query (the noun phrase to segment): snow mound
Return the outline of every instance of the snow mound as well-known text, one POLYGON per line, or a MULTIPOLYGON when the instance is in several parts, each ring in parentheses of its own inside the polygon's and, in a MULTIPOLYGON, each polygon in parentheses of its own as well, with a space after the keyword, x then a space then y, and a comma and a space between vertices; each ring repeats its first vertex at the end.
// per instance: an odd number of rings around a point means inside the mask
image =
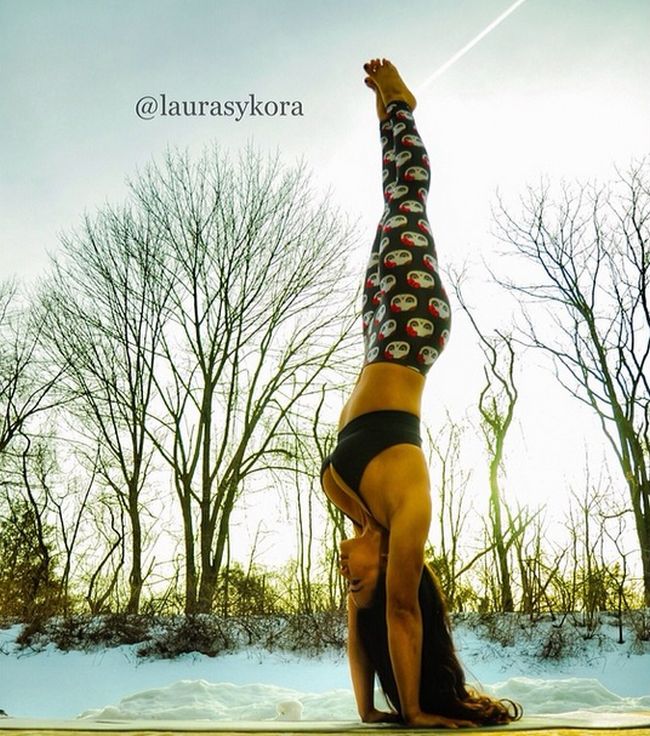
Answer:
POLYGON ((552 680, 523 677, 513 677, 504 682, 498 683, 485 688, 487 692, 495 697, 512 699, 522 705, 526 715, 567 713, 577 711, 606 712, 637 712, 650 710, 650 696, 632 697, 622 697, 610 691, 596 678, 580 678, 576 677, 552 680))
MULTIPOLYGON (((261 684, 237 685, 230 683, 211 683, 204 680, 183 680, 165 687, 143 691, 124 698, 116 705, 85 712, 78 717, 89 720, 199 720, 206 719, 222 721, 306 720, 311 721, 354 721, 358 718, 352 692, 348 690, 334 690, 322 693, 304 693, 272 685, 261 684)), ((598 680, 591 678, 569 678, 550 681, 525 677, 515 677, 485 688, 495 697, 512 699, 521 704, 526 715, 570 713, 576 711, 605 712, 638 712, 650 710, 650 695, 636 698, 619 696, 606 689, 598 680)))
POLYGON ((357 720, 357 713, 351 690, 335 690, 323 693, 304 693, 272 685, 260 684, 238 685, 224 682, 212 683, 202 680, 182 680, 165 687, 142 691, 123 698, 118 704, 84 712, 77 717, 88 720, 199 720, 206 719, 224 721, 254 721, 275 720, 294 721, 304 719, 312 721, 357 720))

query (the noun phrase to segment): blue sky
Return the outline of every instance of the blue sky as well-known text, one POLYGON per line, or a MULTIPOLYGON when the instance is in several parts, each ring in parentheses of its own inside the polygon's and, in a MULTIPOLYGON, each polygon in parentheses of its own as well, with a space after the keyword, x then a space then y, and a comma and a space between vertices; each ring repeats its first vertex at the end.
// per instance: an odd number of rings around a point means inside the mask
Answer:
MULTIPOLYGON (((372 95, 363 84, 362 62, 373 56, 391 57, 414 88, 510 5, 507 0, 322 1, 283 0, 228 2, 217 0, 0 0, 0 236, 1 274, 32 280, 47 266, 47 253, 57 252, 59 234, 75 226, 84 212, 126 196, 125 178, 172 146, 198 151, 214 142, 233 151, 251 140, 263 149, 278 150, 289 164, 301 156, 317 174, 317 181, 371 235, 381 210, 379 156, 372 95), (243 100, 252 92, 260 99, 300 100, 305 116, 294 118, 187 118, 140 120, 133 109, 140 96, 163 93, 172 99, 243 100)), ((498 304, 481 270, 481 257, 489 261, 499 248, 491 235, 490 210, 497 187, 510 199, 542 176, 571 179, 609 178, 613 171, 650 152, 650 98, 646 89, 650 70, 650 3, 644 0, 529 0, 421 94, 416 115, 435 170, 430 212, 442 263, 458 267, 469 258, 473 277, 470 303, 498 304)), ((510 482, 525 496, 548 497, 550 486, 565 494, 567 476, 580 479, 585 442, 603 452, 596 423, 541 369, 527 371, 522 384, 522 418, 527 434, 511 452, 523 461, 511 466, 510 482), (560 427, 550 411, 539 413, 540 399, 564 416, 560 427), (563 456, 564 462, 554 462, 550 477, 548 459, 563 456)), ((481 381, 480 357, 466 324, 458 318, 448 353, 430 382, 429 415, 439 424, 447 407, 458 417, 473 400, 481 381)), ((502 326, 510 306, 481 311, 486 327, 502 326)), ((366 247, 349 255, 352 268, 362 264, 366 247)))
MULTIPOLYGON (((213 141, 235 148, 252 138, 260 147, 279 148, 287 158, 303 156, 344 201, 354 192, 353 215, 376 217, 372 95, 362 86, 361 63, 370 56, 387 56, 397 63, 414 87, 511 4, 500 0, 416 0, 407 4, 377 1, 307 3, 283 0, 248 2, 153 0, 90 2, 83 0, 0 0, 1 138, 0 144, 2 257, 5 270, 27 277, 46 264, 45 252, 57 249, 57 233, 74 225, 84 210, 124 196, 124 179, 170 144, 198 149, 213 141), (178 99, 243 99, 251 92, 264 99, 301 100, 304 117, 277 119, 161 119, 144 122, 133 113, 138 97, 161 92, 178 99), (359 162, 352 190, 340 178, 341 152, 359 162), (359 180, 369 197, 358 201, 359 180)), ((646 86, 649 61, 650 4, 637 0, 529 0, 422 94, 420 120, 447 188, 470 177, 487 185, 478 194, 478 210, 495 184, 516 184, 544 169, 572 176, 600 173, 612 159, 620 163, 648 149, 650 110, 646 86)))

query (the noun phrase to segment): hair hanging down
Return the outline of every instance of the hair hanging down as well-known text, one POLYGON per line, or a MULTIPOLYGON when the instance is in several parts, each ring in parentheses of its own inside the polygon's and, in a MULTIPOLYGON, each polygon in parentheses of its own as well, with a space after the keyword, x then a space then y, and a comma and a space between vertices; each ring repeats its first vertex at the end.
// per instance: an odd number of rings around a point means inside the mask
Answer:
MULTIPOLYGON (((420 695, 420 707, 425 712, 470 720, 481 725, 504 724, 521 718, 522 708, 511 700, 497 700, 479 693, 465 684, 465 675, 456 655, 451 635, 450 625, 443 594, 432 570, 425 565, 419 587, 419 601, 422 613, 423 634, 420 695)), ((387 700, 396 711, 401 714, 399 698, 389 653, 386 617, 386 594, 385 577, 381 577, 377 589, 377 593, 371 607, 359 610, 357 616, 358 633, 366 653, 372 663, 387 700)))

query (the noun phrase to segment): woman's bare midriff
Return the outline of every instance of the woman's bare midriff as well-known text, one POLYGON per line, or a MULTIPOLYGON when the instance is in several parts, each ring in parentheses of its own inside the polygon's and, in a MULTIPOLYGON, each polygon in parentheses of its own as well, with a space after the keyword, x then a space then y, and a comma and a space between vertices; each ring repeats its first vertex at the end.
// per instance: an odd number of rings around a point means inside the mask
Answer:
POLYGON ((410 368, 389 363, 380 362, 366 365, 362 370, 357 383, 351 395, 342 409, 339 421, 340 432, 349 422, 360 415, 375 411, 390 410, 399 410, 420 416, 422 395, 425 383, 424 375, 410 368))

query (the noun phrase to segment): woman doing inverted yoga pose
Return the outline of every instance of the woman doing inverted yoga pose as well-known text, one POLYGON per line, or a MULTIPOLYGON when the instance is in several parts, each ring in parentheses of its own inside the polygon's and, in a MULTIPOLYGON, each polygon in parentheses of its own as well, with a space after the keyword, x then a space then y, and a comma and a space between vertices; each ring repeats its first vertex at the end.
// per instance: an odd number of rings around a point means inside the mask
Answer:
POLYGON ((341 572, 348 580, 348 654, 357 707, 363 721, 399 720, 411 726, 452 727, 509 722, 521 713, 516 705, 478 694, 466 686, 463 671, 455 655, 442 594, 431 570, 424 565, 424 550, 431 519, 429 479, 419 431, 421 400, 427 372, 442 351, 450 333, 450 307, 440 279, 434 243, 425 208, 429 184, 429 159, 414 122, 415 99, 390 61, 376 59, 364 65, 367 84, 376 94, 383 158, 384 210, 371 251, 363 298, 364 364, 355 387, 341 413, 337 448, 323 463, 322 484, 326 494, 353 522, 356 536, 341 543, 341 572), (395 712, 384 714, 374 707, 375 673, 395 712))

